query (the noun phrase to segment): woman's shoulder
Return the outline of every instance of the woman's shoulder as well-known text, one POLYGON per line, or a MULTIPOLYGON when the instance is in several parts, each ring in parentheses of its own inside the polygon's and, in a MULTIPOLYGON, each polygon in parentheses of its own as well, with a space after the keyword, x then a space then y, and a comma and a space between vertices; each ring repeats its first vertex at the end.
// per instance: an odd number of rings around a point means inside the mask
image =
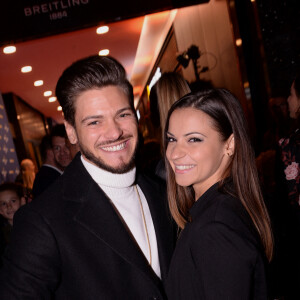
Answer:
POLYGON ((232 231, 241 236, 252 240, 256 242, 258 237, 252 221, 248 213, 243 205, 240 200, 232 195, 218 191, 215 191, 213 199, 210 206, 207 207, 205 212, 203 212, 203 216, 197 220, 195 220, 197 230, 203 230, 206 228, 213 228, 214 225, 220 227, 220 225, 227 228, 232 231))

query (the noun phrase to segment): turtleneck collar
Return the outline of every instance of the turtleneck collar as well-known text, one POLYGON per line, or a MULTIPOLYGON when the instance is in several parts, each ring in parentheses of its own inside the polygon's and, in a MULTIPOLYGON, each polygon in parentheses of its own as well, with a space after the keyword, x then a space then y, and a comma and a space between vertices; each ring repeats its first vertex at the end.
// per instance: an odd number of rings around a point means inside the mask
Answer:
POLYGON ((124 188, 132 186, 134 184, 136 175, 136 168, 134 168, 128 172, 123 174, 117 174, 109 172, 98 167, 94 165, 89 162, 81 155, 81 160, 84 166, 95 182, 99 185, 114 188, 124 188))

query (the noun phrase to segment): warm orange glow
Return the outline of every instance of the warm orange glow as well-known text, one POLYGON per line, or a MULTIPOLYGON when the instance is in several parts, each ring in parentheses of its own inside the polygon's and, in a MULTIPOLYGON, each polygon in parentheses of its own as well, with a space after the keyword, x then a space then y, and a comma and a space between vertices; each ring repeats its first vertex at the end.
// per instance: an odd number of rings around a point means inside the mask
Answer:
POLYGON ((152 59, 152 55, 149 55, 141 57, 136 60, 136 63, 140 65, 149 65, 151 63, 152 59))
POLYGON ((236 40, 236 46, 241 46, 242 44, 242 40, 243 39, 239 38, 237 39, 236 40))
POLYGON ((142 86, 134 86, 133 91, 134 95, 138 94, 142 92, 142 86))

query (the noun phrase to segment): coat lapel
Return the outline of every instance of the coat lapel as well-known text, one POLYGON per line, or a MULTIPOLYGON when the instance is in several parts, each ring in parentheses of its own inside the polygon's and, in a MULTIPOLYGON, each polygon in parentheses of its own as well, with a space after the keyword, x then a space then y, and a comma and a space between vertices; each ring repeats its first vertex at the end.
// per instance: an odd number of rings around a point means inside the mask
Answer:
POLYGON ((137 178, 137 182, 144 194, 147 200, 151 214, 155 230, 157 242, 160 265, 162 279, 165 279, 167 274, 170 261, 175 246, 176 236, 176 230, 175 225, 169 212, 167 201, 166 189, 157 183, 156 182, 150 181, 143 176, 139 175, 137 178), (153 185, 157 184, 157 189, 154 189, 159 193, 154 192, 153 185))
POLYGON ((155 274, 142 252, 119 217, 109 199, 91 177, 82 164, 78 155, 72 167, 66 170, 64 175, 65 179, 65 184, 64 188, 65 194, 65 200, 72 201, 81 202, 80 209, 74 215, 74 221, 79 224, 99 239, 130 264, 137 267, 148 276, 152 278, 159 285, 159 279, 155 274))

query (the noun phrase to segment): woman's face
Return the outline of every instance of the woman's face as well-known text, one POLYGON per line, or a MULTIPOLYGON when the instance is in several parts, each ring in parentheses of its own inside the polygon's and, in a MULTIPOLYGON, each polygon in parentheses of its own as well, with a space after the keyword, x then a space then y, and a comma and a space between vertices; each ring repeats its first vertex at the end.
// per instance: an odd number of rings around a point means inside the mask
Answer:
POLYGON ((290 115, 291 118, 296 119, 298 115, 299 111, 300 103, 300 98, 297 97, 296 92, 294 87, 294 83, 293 83, 290 90, 290 95, 287 100, 288 102, 289 111, 290 115))
POLYGON ((168 143, 166 156, 175 174, 176 183, 181 186, 193 186, 196 196, 196 200, 210 187, 215 183, 222 179, 225 171, 229 163, 230 157, 228 154, 232 155, 234 142, 232 135, 226 142, 222 141, 220 134, 213 128, 213 121, 208 115, 201 111, 193 108, 176 109, 172 114, 169 121, 169 126, 167 134, 168 143))

